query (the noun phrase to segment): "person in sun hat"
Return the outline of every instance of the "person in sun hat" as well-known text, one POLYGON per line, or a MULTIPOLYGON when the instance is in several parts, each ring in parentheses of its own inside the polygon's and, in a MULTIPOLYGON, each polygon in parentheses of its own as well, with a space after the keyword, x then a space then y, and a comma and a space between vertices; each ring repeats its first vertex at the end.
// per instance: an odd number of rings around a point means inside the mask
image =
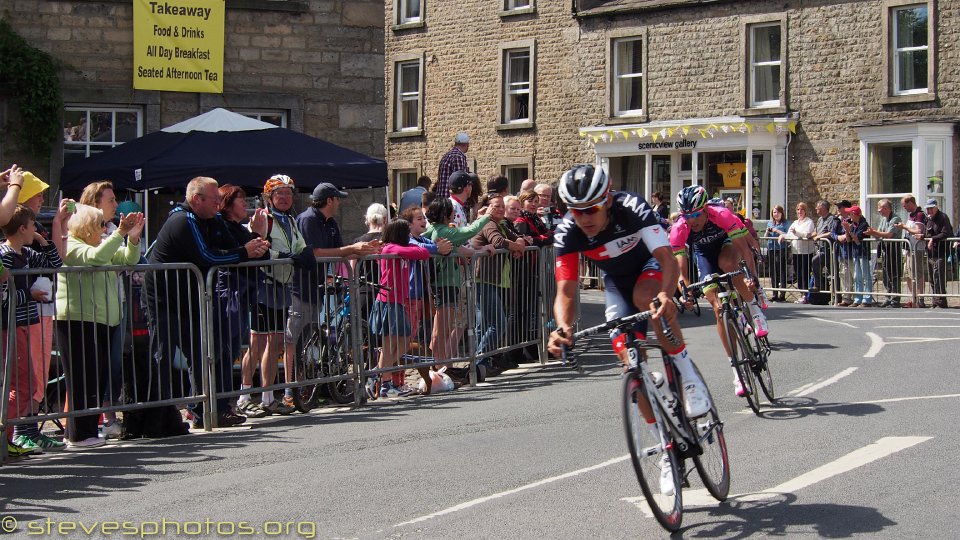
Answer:
POLYGON ((943 308, 947 307, 946 293, 946 260, 948 252, 948 244, 947 239, 952 235, 952 226, 948 216, 939 210, 938 201, 933 198, 929 198, 924 206, 927 217, 927 224, 923 238, 926 242, 928 256, 927 265, 931 283, 932 294, 937 295, 932 298, 932 306, 936 308, 943 308))

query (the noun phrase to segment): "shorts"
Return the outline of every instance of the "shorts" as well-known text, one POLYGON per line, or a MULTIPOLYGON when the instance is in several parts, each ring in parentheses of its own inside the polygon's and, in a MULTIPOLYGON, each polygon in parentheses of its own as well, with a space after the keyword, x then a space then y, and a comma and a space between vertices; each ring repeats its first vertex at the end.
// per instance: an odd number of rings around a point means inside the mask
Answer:
POLYGON ((904 277, 916 282, 923 281, 926 275, 927 261, 928 257, 926 252, 922 250, 916 251, 907 251, 907 256, 904 262, 904 277))
POLYGON ((261 303, 257 303, 252 314, 251 328, 251 332, 255 334, 262 334, 283 333, 286 325, 287 317, 287 309, 273 309, 261 303))
POLYGON ((718 262, 719 256, 724 246, 728 245, 732 245, 732 241, 727 237, 724 241, 704 246, 697 246, 694 250, 694 256, 696 260, 698 272, 699 276, 703 277, 712 274, 722 273, 719 267, 718 262))
MULTIPOLYGON (((644 266, 639 276, 634 279, 629 277, 603 275, 605 299, 605 320, 609 321, 618 318, 635 314, 641 311, 633 303, 632 297, 634 287, 637 282, 646 279, 655 279, 659 282, 662 278, 661 269, 656 259, 651 257, 644 266)), ((634 323, 634 331, 637 336, 645 339, 647 328, 647 321, 634 323)), ((614 343, 614 348, 618 351, 616 338, 622 333, 618 330, 613 330, 610 335, 614 343)))
POLYGON ((318 321, 318 305, 304 300, 296 296, 292 296, 291 305, 288 313, 289 317, 284 332, 284 343, 290 345, 297 345, 300 337, 304 330, 309 325, 318 321))
POLYGON ((403 305, 398 303, 383 302, 377 299, 373 305, 370 318, 370 329, 374 334, 386 336, 401 336, 406 337, 411 335, 411 325, 403 305))
POLYGON ((455 305, 459 303, 460 295, 460 287, 456 286, 439 286, 433 288, 433 295, 434 305, 437 309, 447 306, 455 305))

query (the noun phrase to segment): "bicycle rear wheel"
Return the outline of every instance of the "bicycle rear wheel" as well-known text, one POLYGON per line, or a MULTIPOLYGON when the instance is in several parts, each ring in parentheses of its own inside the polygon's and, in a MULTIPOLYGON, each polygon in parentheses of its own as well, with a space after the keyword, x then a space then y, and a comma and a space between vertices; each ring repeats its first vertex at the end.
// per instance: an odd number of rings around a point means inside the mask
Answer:
MULTIPOLYGON (((314 328, 307 339, 303 343, 295 363, 295 373, 297 381, 303 381, 322 377, 320 367, 328 352, 325 346, 322 331, 318 328, 314 328)), ((293 399, 295 407, 302 413, 306 413, 313 409, 316 405, 320 388, 320 384, 308 384, 293 389, 293 399)))
POLYGON ((636 373, 630 372, 624 377, 623 407, 624 427, 635 473, 645 498, 654 516, 663 527, 669 531, 675 531, 679 529, 682 519, 682 498, 679 456, 670 441, 669 432, 665 425, 665 417, 656 402, 651 404, 657 421, 653 424, 648 424, 638 408, 638 400, 648 400, 647 393, 641 380, 636 373), (661 486, 661 475, 664 470, 664 461, 670 465, 670 473, 663 481, 667 487, 672 480, 672 493, 665 493, 661 486))
POLYGON ((757 354, 756 362, 753 365, 752 370, 759 385, 767 399, 771 404, 775 403, 776 398, 773 379, 769 364, 769 353, 762 351, 757 354))
POLYGON ((734 360, 734 366, 738 379, 744 390, 744 394, 749 406, 756 415, 760 414, 756 383, 753 373, 749 366, 756 360, 753 350, 732 313, 727 312, 723 315, 724 319, 724 326, 725 338, 729 344, 734 360))
MULTIPOLYGON (((702 417, 690 420, 691 430, 697 437, 702 453, 693 458, 698 473, 708 492, 719 501, 724 501, 729 494, 730 480, 730 473, 727 449, 722 424, 715 403, 709 413, 702 417)), ((694 366, 699 376, 699 370, 694 366)), ((711 395, 711 404, 713 400, 711 395)))

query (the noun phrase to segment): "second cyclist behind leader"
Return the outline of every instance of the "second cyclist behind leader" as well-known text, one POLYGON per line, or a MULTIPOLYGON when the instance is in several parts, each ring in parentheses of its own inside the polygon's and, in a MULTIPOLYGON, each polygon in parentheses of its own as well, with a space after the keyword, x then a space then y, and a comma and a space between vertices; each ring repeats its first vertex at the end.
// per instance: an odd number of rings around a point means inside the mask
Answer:
MULTIPOLYGON (((739 276, 734 279, 734 286, 743 301, 750 304, 754 327, 758 338, 768 334, 768 323, 753 292, 757 285, 752 278, 758 274, 754 258, 747 238, 748 232, 741 221, 729 210, 723 207, 708 205, 708 194, 702 186, 689 186, 682 189, 676 197, 680 216, 671 228, 669 240, 679 265, 682 280, 689 284, 687 245, 691 246, 701 276, 737 271, 741 260, 745 261, 751 276, 739 276)), ((720 305, 716 286, 708 286, 703 292, 713 308, 716 318, 717 330, 729 360, 733 363, 733 354, 724 336, 723 321, 720 315, 720 305)), ((744 390, 734 368, 735 395, 744 396, 744 390)))
MULTIPOLYGON (((671 356, 682 377, 685 410, 689 417, 697 417, 707 413, 712 406, 704 383, 696 370, 683 340, 673 296, 680 273, 680 269, 670 247, 666 232, 649 204, 639 195, 628 192, 610 193, 610 181, 603 169, 588 165, 577 165, 562 175, 559 185, 558 194, 570 209, 555 233, 557 293, 554 308, 557 330, 550 334, 548 349, 555 357, 560 355, 562 345, 572 347, 573 326, 577 317, 576 301, 579 284, 579 254, 593 261, 601 270, 605 289, 606 321, 653 309, 654 331, 663 350, 671 356), (660 320, 666 320, 671 335, 666 335, 660 320), (660 305, 654 308, 653 299, 659 299, 660 305)), ((630 364, 624 336, 617 330, 611 333, 614 350, 624 365, 630 364)), ((635 335, 640 342, 646 339, 646 320, 635 325, 635 335)), ((653 417, 648 409, 643 413, 649 422, 653 417)))

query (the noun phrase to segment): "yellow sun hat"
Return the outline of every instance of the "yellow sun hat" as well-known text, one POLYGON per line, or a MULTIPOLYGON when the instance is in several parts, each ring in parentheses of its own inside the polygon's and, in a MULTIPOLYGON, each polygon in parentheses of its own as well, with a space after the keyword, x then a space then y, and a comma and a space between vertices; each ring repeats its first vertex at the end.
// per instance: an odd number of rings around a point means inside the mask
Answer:
POLYGON ((49 188, 49 185, 37 177, 32 173, 28 171, 23 171, 23 185, 21 188, 18 198, 18 203, 23 204, 31 198, 49 188))

